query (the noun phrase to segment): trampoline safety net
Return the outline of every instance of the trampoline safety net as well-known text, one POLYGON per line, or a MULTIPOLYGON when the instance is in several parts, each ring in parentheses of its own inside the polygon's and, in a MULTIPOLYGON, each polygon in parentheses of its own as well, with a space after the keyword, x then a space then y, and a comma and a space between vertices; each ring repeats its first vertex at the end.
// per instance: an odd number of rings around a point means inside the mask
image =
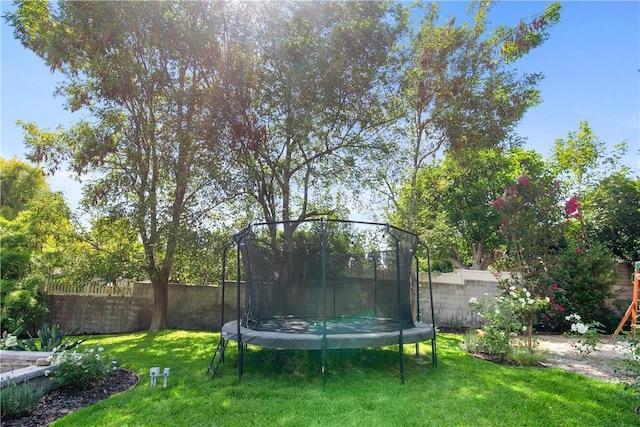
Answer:
POLYGON ((242 326, 254 330, 314 334, 323 334, 323 324, 327 334, 383 332, 413 327, 415 319, 412 309, 411 276, 413 258, 418 241, 416 235, 385 224, 376 224, 321 220, 299 223, 266 223, 253 225, 235 237, 240 251, 246 286, 242 326))

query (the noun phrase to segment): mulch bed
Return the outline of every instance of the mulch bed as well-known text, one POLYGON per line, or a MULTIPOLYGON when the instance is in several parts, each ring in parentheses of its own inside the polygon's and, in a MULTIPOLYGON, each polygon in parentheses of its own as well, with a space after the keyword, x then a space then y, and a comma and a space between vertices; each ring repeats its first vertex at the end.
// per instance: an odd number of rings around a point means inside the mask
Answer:
POLYGON ((63 388, 55 390, 45 394, 32 414, 18 419, 6 420, 2 418, 1 423, 2 427, 21 426, 27 427, 48 426, 56 420, 85 407, 92 405, 113 395, 127 390, 137 384, 139 378, 136 373, 125 369, 119 368, 113 375, 93 382, 85 389, 63 388))

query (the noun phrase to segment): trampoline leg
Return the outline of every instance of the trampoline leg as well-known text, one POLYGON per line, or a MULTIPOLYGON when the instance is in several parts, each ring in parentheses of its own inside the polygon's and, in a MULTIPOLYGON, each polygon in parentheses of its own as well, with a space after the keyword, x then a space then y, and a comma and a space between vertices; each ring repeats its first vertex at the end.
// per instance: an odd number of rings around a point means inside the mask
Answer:
POLYGON ((241 380, 243 376, 244 360, 244 352, 245 346, 243 343, 239 343, 238 346, 238 379, 241 380))
POLYGON ((436 343, 436 342, 435 338, 431 340, 432 344, 432 363, 433 367, 436 367, 437 365, 436 343))

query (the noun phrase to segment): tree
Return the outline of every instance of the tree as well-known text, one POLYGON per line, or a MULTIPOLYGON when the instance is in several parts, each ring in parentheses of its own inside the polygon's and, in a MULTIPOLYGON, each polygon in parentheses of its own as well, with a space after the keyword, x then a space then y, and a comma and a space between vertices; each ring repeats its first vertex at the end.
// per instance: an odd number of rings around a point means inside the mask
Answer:
MULTIPOLYGON (((416 198, 416 218, 413 227, 423 241, 428 243, 435 264, 440 265, 446 260, 456 268, 487 269, 502 251, 505 244, 497 230, 502 220, 500 212, 493 208, 489 203, 502 195, 505 187, 522 175, 530 178, 542 176, 546 168, 541 156, 533 151, 527 151, 519 148, 503 153, 498 149, 475 150, 471 149, 462 149, 455 155, 446 155, 444 159, 434 161, 418 173, 415 192, 416 198)), ((393 221, 400 221, 399 215, 406 210, 410 192, 407 185, 401 195, 400 204, 403 209, 397 211, 393 221)))
POLYGON ((490 31, 488 17, 492 2, 472 2, 468 10, 473 13, 473 21, 456 26, 455 18, 450 19, 443 25, 439 23, 439 8, 437 3, 430 4, 425 11, 418 30, 410 36, 409 55, 400 80, 399 93, 398 123, 394 137, 398 142, 397 156, 386 164, 393 166, 383 174, 386 192, 396 209, 402 209, 404 221, 400 225, 411 230, 416 219, 417 187, 417 175, 428 159, 442 152, 454 153, 461 148, 479 149, 507 145, 514 140, 512 130, 525 111, 539 102, 537 86, 542 76, 538 74, 517 74, 510 64, 542 44, 549 36, 548 29, 559 21, 560 3, 553 3, 546 7, 543 13, 513 27, 500 26, 490 31), (408 203, 400 206, 397 198, 399 182, 408 186, 405 190, 408 203))
POLYGON ((624 172, 617 172, 604 178, 594 187, 587 190, 585 197, 582 212, 589 235, 601 242, 617 257, 631 263, 640 259, 640 178, 632 179, 626 176, 624 172))
POLYGON ((110 216, 101 216, 91 221, 91 229, 87 231, 76 225, 77 231, 60 243, 64 250, 54 256, 50 257, 49 263, 55 267, 55 274, 48 279, 74 285, 80 289, 89 282, 98 281, 105 284, 114 283, 121 279, 141 279, 144 275, 144 250, 138 238, 138 233, 126 217, 110 216))
POLYGON ((629 177, 630 170, 619 163, 628 148, 624 141, 615 145, 613 150, 609 150, 606 145, 593 131, 586 121, 580 121, 577 131, 569 132, 565 139, 559 138, 555 140, 552 161, 563 179, 566 198, 576 197, 580 203, 581 225, 578 229, 582 234, 583 241, 598 240, 613 252, 616 257, 632 262, 640 257, 640 208, 640 197, 638 179, 634 180, 629 177))
POLYGON ((226 151, 221 139, 223 128, 220 124, 221 71, 225 66, 221 43, 225 6, 217 3, 197 2, 88 2, 60 1, 54 11, 47 2, 16 1, 16 11, 5 14, 5 18, 22 44, 42 58, 51 69, 60 71, 66 78, 58 92, 66 97, 70 111, 84 110, 91 117, 91 121, 82 121, 69 129, 52 132, 39 130, 34 124, 23 123, 31 159, 44 165, 52 173, 65 162, 80 177, 87 175, 93 177, 85 185, 85 202, 103 212, 124 217, 135 226, 144 248, 146 272, 154 286, 154 307, 150 330, 166 328, 168 285, 182 224, 197 221, 204 213, 220 202, 223 162, 226 151))
POLYGON ((71 231, 70 212, 61 194, 53 192, 48 187, 41 169, 27 164, 17 159, 7 160, 0 158, 0 179, 2 183, 2 190, 0 214, 0 238, 2 242, 0 249, 0 304, 2 308, 1 319, 2 329, 13 331, 20 327, 26 332, 34 333, 40 327, 47 310, 41 287, 44 275, 52 268, 48 261, 51 256, 61 251, 60 241, 66 238, 71 231))
POLYGON ((21 210, 25 210, 28 202, 33 199, 39 194, 48 190, 42 169, 34 168, 15 158, 10 160, 0 158, 0 181, 2 184, 2 192, 0 192, 0 215, 6 219, 13 220, 21 210))
MULTIPOLYGON (((237 167, 244 178, 243 188, 259 207, 261 217, 270 222, 279 220, 292 223, 284 232, 285 243, 289 246, 297 222, 319 214, 332 215, 337 209, 339 188, 358 181, 366 154, 385 145, 375 138, 387 119, 384 95, 389 71, 394 66, 394 47, 404 28, 404 19, 399 9, 390 7, 386 2, 285 2, 259 4, 260 11, 246 25, 255 29, 254 45, 235 59, 243 67, 244 85, 233 86, 240 91, 229 94, 229 112, 232 129, 231 136, 236 153, 237 167)), ((276 231, 274 227, 271 232, 275 243, 276 231)))
POLYGON ((613 170, 621 170, 625 173, 629 170, 620 164, 620 160, 627 150, 627 145, 625 141, 615 145, 613 151, 609 151, 606 145, 593 131, 586 121, 579 121, 577 132, 568 132, 566 139, 557 138, 554 142, 552 161, 556 168, 559 176, 565 183, 567 194, 583 197, 588 188, 594 186, 613 170))

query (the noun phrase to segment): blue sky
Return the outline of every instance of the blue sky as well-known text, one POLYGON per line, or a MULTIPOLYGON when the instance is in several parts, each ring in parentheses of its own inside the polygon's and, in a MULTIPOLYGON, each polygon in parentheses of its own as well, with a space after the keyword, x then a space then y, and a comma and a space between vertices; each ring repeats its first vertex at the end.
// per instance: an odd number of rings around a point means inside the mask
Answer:
MULTIPOLYGON (((610 147, 624 140, 628 142, 630 151, 624 160, 636 176, 640 174, 640 1, 615 2, 562 1, 561 22, 551 30, 551 38, 542 46, 514 64, 521 72, 541 72, 545 77, 541 84, 542 104, 526 113, 518 128, 518 133, 527 139, 526 146, 548 157, 555 138, 565 138, 568 132, 575 131, 580 120, 586 120, 596 134, 610 147)), ((17 157, 24 158, 21 130, 14 124, 17 119, 34 122, 43 128, 53 129, 60 125, 66 127, 82 118, 64 111, 62 98, 54 98, 53 93, 62 76, 51 73, 33 53, 23 48, 13 37, 11 29, 2 21, 1 36, 1 104, 0 155, 5 158, 17 157)), ((519 19, 542 12, 547 2, 505 1, 495 5, 489 17, 493 24, 516 24, 519 19)), ((48 179, 52 189, 64 192, 70 205, 76 206, 79 196, 79 184, 63 174, 48 179)), ((463 19, 467 2, 442 2, 442 16, 458 16, 457 22, 463 19)), ((11 2, 2 1, 0 5, 3 13, 11 7, 11 2)))

